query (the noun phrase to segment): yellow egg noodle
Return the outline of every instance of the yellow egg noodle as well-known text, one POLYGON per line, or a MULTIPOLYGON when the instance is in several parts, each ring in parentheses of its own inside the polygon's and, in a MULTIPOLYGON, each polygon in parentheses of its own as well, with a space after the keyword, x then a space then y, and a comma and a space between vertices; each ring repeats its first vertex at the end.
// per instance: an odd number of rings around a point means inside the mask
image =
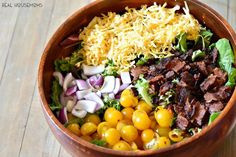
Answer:
POLYGON ((130 67, 134 66, 133 60, 140 55, 150 58, 161 58, 171 56, 171 52, 176 37, 181 33, 186 32, 188 40, 194 40, 198 38, 201 26, 197 20, 190 14, 187 5, 183 9, 185 14, 175 12, 180 9, 179 5, 172 8, 166 8, 167 4, 161 5, 155 4, 149 7, 145 5, 138 10, 133 8, 126 7, 126 12, 122 15, 110 12, 106 15, 103 14, 102 17, 94 17, 87 27, 82 30, 78 38, 82 41, 83 48, 77 53, 82 53, 84 57, 84 62, 89 65, 96 65, 105 64, 111 58, 119 71, 127 71, 130 67))

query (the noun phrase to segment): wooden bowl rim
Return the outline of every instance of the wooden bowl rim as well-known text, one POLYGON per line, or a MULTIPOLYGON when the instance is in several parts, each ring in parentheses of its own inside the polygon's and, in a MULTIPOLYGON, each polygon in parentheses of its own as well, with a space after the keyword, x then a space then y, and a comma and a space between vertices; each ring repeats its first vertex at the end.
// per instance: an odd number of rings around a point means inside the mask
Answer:
MULTIPOLYGON (((174 150, 186 145, 192 142, 196 141, 207 133, 211 130, 215 128, 217 124, 221 122, 223 118, 235 104, 236 94, 236 89, 234 89, 234 91, 229 101, 220 115, 213 123, 205 128, 199 133, 181 142, 172 145, 166 148, 165 148, 158 150, 133 151, 116 151, 111 149, 98 146, 90 143, 84 140, 72 133, 61 124, 50 109, 46 99, 43 87, 43 71, 47 55, 54 41, 54 38, 58 36, 58 34, 59 30, 63 29, 65 24, 72 20, 81 12, 91 7, 100 3, 105 0, 97 0, 81 8, 74 13, 69 17, 68 17, 66 21, 62 23, 60 27, 58 28, 49 41, 41 57, 39 66, 38 71, 38 88, 41 100, 41 105, 44 111, 44 114, 45 112, 48 118, 49 116, 51 121, 56 127, 56 129, 63 133, 65 136, 74 142, 84 146, 95 151, 101 152, 102 153, 106 153, 112 155, 138 156, 157 154, 174 150)), ((192 0, 192 3, 194 3, 194 5, 198 5, 205 8, 209 12, 216 18, 220 21, 221 21, 221 24, 228 28, 230 34, 233 40, 233 42, 236 46, 236 35, 232 28, 224 18, 218 13, 216 11, 205 4, 197 0, 192 0)), ((187 2, 191 0, 186 0, 187 2)))

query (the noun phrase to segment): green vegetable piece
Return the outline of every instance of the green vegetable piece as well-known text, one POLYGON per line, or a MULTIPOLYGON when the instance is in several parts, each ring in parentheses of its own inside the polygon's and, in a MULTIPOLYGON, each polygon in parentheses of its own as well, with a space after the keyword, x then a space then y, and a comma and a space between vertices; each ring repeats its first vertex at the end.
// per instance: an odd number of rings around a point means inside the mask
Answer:
POLYGON ((59 97, 62 92, 62 87, 60 85, 58 80, 54 80, 52 84, 52 96, 51 94, 52 103, 50 104, 49 105, 52 111, 60 110, 62 108, 62 104, 60 102, 59 97))
POLYGON ((200 31, 200 35, 202 40, 203 48, 204 49, 210 45, 211 39, 213 35, 213 33, 209 30, 204 29, 200 31))
POLYGON ((136 65, 140 65, 138 66, 143 65, 148 61, 148 58, 142 57, 137 61, 136 65))
POLYGON ((98 146, 105 147, 107 143, 105 142, 107 141, 101 140, 94 139, 94 140, 90 142, 98 146))
POLYGON ((74 119, 73 119, 69 121, 65 124, 63 125, 66 127, 67 127, 71 124, 74 124, 75 123, 80 125, 81 127, 84 123, 84 120, 80 118, 76 118, 74 119))
POLYGON ((212 113, 210 116, 208 124, 209 125, 219 116, 221 112, 214 112, 216 113, 212 113))
POLYGON ((182 52, 183 53, 187 52, 187 37, 186 33, 181 33, 181 34, 177 36, 178 44, 176 45, 176 49, 182 52))
POLYGON ((234 87, 234 86, 236 83, 236 69, 234 68, 233 67, 229 75, 228 76, 228 80, 226 84, 226 86, 234 87))
POLYGON ((107 108, 113 107, 114 108, 119 111, 121 111, 123 109, 118 100, 114 99, 110 99, 108 95, 104 95, 104 100, 103 98, 104 104, 103 108, 102 108, 95 113, 99 115, 102 117, 103 117, 103 115, 107 108))
POLYGON ((171 89, 172 90, 167 91, 164 95, 160 95, 159 100, 160 100, 160 104, 158 105, 163 105, 161 106, 165 107, 171 103, 172 102, 171 99, 175 94, 175 91, 171 89))
POLYGON ((236 83, 235 75, 236 71, 234 67, 233 69, 234 58, 234 54, 230 44, 229 40, 228 40, 224 38, 219 40, 216 43, 216 48, 218 49, 219 53, 218 63, 221 69, 227 72, 228 74, 228 83, 227 81, 226 85, 229 86, 233 87, 236 83))
POLYGON ((68 57, 60 59, 55 60, 54 64, 55 66, 55 70, 61 72, 70 72, 71 70, 75 65, 76 64, 81 61, 83 60, 82 54, 78 53, 79 52, 75 52, 73 53, 72 53, 71 57, 68 57))
POLYGON ((101 74, 104 76, 116 76, 114 77, 118 76, 117 69, 113 61, 114 60, 108 60, 108 62, 106 63, 104 72, 101 74))
POLYGON ((229 42, 230 41, 224 38, 219 40, 216 43, 216 48, 218 49, 219 53, 219 57, 218 62, 221 68, 222 69, 227 72, 228 72, 228 74, 230 73, 232 69, 232 65, 234 62, 234 55, 233 51, 229 42))
POLYGON ((149 88, 149 82, 145 79, 142 77, 140 77, 140 78, 137 82, 135 86, 136 87, 138 91, 141 96, 146 102, 148 104, 152 107, 153 107, 152 101, 152 97, 151 96, 148 92, 149 88))
POLYGON ((205 57, 206 54, 205 51, 197 50, 198 51, 194 51, 192 56, 192 60, 193 62, 197 59, 205 57))

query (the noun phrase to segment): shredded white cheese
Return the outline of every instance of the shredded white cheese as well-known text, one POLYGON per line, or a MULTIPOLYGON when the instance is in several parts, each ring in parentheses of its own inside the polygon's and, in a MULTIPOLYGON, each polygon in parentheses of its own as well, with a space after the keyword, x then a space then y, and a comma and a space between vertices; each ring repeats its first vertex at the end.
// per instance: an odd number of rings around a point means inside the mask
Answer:
POLYGON ((126 12, 122 15, 110 12, 106 15, 102 15, 102 17, 94 17, 87 27, 84 28, 80 34, 79 38, 82 42, 83 47, 78 53, 82 53, 85 59, 85 63, 89 65, 96 65, 105 64, 111 58, 117 67, 118 71, 126 71, 135 64, 132 60, 141 55, 150 58, 161 58, 171 56, 171 51, 173 48, 173 44, 177 35, 184 32, 187 33, 187 40, 193 40, 197 39, 200 31, 200 25, 196 19, 190 14, 187 4, 184 9, 184 14, 175 12, 181 8, 178 5, 173 8, 166 8, 166 4, 162 5, 155 4, 149 7, 145 5, 138 10, 133 8, 126 7, 126 12))

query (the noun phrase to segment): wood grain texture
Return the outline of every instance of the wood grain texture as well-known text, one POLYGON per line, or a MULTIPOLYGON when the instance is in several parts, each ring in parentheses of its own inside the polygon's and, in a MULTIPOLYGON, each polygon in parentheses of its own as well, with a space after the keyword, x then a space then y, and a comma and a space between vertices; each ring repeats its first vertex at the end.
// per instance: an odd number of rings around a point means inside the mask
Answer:
MULTIPOLYGON (((13 157, 17 156, 24 157, 68 157, 70 156, 63 147, 60 146, 60 145, 52 134, 43 116, 38 94, 36 87, 37 70, 40 57, 46 42, 65 19, 80 7, 90 2, 90 0, 70 0, 66 1, 56 0, 41 0, 39 1, 44 4, 42 8, 0 8, 0 22, 1 26, 0 35, 1 42, 0 43, 0 102, 1 106, 0 115, 0 131, 1 135, 0 142, 0 157, 13 157)), ((202 0, 202 1, 215 9, 228 20, 235 30, 236 28, 236 0, 202 0)), ((236 127, 234 130, 224 143, 224 144, 214 157, 236 157, 236 127)), ((0 5, 6 1, 4 0, 0 0, 0 5)), ((11 2, 20 2, 16 0, 11 0, 11 2)))

